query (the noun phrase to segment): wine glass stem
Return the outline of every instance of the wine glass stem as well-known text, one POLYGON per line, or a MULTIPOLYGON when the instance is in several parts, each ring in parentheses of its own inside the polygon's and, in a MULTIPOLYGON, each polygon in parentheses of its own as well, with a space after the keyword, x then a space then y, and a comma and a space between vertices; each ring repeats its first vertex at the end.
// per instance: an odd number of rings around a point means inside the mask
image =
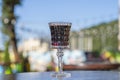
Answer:
POLYGON ((61 69, 63 69, 62 62, 62 57, 58 57, 58 62, 59 72, 60 72, 64 71, 61 69))
POLYGON ((62 49, 58 49, 58 54, 57 52, 58 60, 58 64, 59 72, 62 72, 63 70, 63 64, 62 60, 63 54, 62 49))

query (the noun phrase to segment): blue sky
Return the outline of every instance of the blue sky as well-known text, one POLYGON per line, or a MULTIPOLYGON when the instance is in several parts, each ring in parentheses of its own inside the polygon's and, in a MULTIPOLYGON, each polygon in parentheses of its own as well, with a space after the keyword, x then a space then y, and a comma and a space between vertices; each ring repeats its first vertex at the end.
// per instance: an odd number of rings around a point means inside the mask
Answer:
POLYGON ((18 6, 16 9, 16 13, 19 17, 17 25, 20 26, 24 24, 24 27, 34 29, 32 30, 41 31, 49 34, 49 30, 48 25, 49 22, 58 21, 72 22, 72 30, 78 30, 85 27, 89 25, 95 24, 100 22, 109 21, 118 17, 118 0, 23 0, 22 5, 23 6, 18 6))
MULTIPOLYGON (((82 28, 84 28, 90 25, 94 25, 101 22, 104 22, 112 20, 118 18, 118 0, 22 0, 22 5, 17 7, 15 11, 16 15, 20 16, 17 22, 17 28, 22 27, 27 28, 33 30, 33 32, 37 32, 40 33, 36 36, 38 36, 41 34, 45 34, 43 33, 50 34, 49 29, 48 23, 51 22, 59 21, 70 22, 72 23, 72 29, 70 30, 79 30, 82 28)), ((28 33, 17 30, 19 34, 26 37, 26 36, 30 36, 30 37, 34 35, 34 33, 28 33)), ((1 13, 0 11, 0 15, 1 17, 1 13)))

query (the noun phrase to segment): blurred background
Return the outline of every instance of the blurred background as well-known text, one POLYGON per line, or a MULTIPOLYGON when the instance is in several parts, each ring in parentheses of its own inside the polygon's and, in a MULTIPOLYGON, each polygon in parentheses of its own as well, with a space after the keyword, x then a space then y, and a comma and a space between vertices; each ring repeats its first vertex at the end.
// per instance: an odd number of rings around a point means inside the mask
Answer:
POLYGON ((57 22, 62 21, 67 22, 71 22, 72 24, 70 35, 70 49, 68 49, 64 50, 64 54, 63 61, 64 66, 63 69, 66 70, 120 70, 119 68, 120 64, 120 34, 119 15, 120 17, 119 8, 119 1, 117 0, 62 0, 9 0, 0 0, 0 73, 3 74, 9 74, 27 72, 35 72, 54 71, 58 71, 57 63, 56 50, 52 49, 51 48, 51 37, 48 23, 51 22, 57 22))

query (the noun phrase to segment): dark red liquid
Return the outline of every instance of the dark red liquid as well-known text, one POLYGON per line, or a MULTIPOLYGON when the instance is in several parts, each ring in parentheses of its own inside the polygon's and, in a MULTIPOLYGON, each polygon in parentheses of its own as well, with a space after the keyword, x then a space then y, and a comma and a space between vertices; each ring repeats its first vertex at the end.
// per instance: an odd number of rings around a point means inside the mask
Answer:
POLYGON ((71 26, 65 25, 59 25, 55 26, 57 25, 53 26, 54 25, 50 26, 51 34, 51 38, 52 44, 51 42, 52 46, 65 46, 69 45, 69 41, 68 43, 69 39, 69 33, 71 26))

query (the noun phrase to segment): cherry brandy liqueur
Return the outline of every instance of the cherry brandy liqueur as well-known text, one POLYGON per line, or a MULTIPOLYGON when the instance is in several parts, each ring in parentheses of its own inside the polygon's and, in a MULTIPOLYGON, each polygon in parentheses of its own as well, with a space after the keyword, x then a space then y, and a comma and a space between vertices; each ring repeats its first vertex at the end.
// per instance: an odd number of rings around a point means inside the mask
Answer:
POLYGON ((58 49, 56 48, 60 47, 65 48, 69 48, 69 34, 71 26, 71 23, 63 22, 52 22, 50 23, 49 24, 49 25, 51 33, 51 42, 52 48, 58 49))

